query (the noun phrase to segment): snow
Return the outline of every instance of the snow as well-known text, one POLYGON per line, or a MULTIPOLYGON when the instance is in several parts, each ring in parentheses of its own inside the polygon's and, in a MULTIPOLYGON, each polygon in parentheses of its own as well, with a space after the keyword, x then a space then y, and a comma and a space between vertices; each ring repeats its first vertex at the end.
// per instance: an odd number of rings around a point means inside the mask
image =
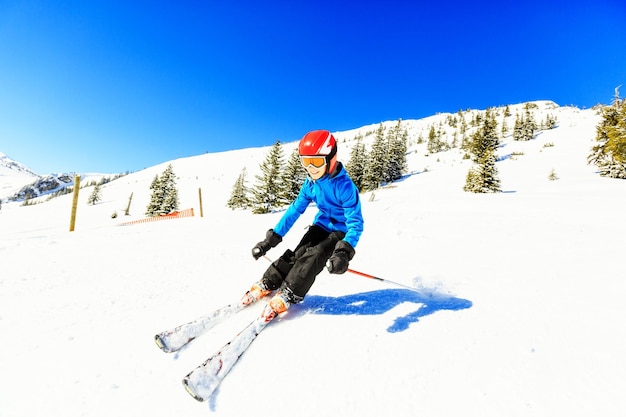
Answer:
MULTIPOLYGON (((599 118, 594 111, 563 107, 549 110, 559 118, 559 126, 527 142, 504 141, 497 164, 504 193, 479 195, 461 191, 470 163, 455 150, 426 157, 423 145, 412 145, 409 159, 410 175, 391 186, 362 196, 366 228, 350 268, 413 287, 415 291, 348 273, 339 277, 322 272, 304 302, 270 324, 251 346, 209 402, 199 404, 186 393, 180 380, 260 313, 261 303, 246 309, 175 354, 165 354, 154 345, 153 335, 236 300, 269 265, 265 260, 254 261, 249 250, 280 217, 281 212, 264 215, 226 209, 225 203, 243 166, 247 166, 249 183, 269 148, 241 150, 169 161, 103 185, 103 201, 93 207, 85 204, 91 189, 81 189, 75 233, 69 231, 72 194, 30 206, 4 202, 0 211, 0 335, 0 416, 136 416, 140 415, 231 416, 295 413, 300 417, 336 415, 359 416, 473 415, 478 416, 623 416, 626 412, 626 352, 624 261, 626 181, 599 177, 586 162, 599 118), (171 162, 177 175, 182 208, 195 207, 197 216, 121 227, 122 222, 141 219, 149 198, 149 183, 171 162), (198 188, 202 188, 204 217, 198 217, 198 188), (132 191, 131 216, 123 216, 132 191), (547 179, 552 169, 560 179, 547 179)), ((296 244, 316 211, 310 208, 278 247, 267 254, 273 258, 296 244)), ((414 133, 424 128, 424 121, 407 121, 414 133)), ((348 161, 345 148, 339 156, 348 161)), ((342 136, 348 142, 354 132, 342 136)))

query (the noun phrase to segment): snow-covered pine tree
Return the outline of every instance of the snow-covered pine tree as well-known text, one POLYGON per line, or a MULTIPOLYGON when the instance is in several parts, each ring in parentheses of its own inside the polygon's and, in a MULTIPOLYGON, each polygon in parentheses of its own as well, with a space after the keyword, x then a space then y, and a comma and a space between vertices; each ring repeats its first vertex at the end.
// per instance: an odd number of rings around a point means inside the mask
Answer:
POLYGON ((508 132, 508 125, 506 121, 506 117, 503 117, 502 121, 501 134, 502 137, 505 137, 508 132))
POLYGON ((536 104, 532 103, 526 103, 525 107, 525 111, 524 136, 524 140, 530 140, 534 138, 534 136, 538 129, 538 126, 536 122, 533 114, 530 110, 537 108, 536 104))
POLYGON ((520 118, 519 114, 516 114, 512 136, 514 140, 519 141, 523 140, 523 134, 522 121, 520 118))
POLYGON ((471 142, 471 138, 468 137, 468 126, 464 116, 464 113, 459 110, 458 114, 461 120, 461 125, 459 131, 461 134, 461 143, 460 148, 466 152, 471 142))
POLYGON ((227 203, 227 206, 232 209, 241 208, 245 209, 249 207, 250 203, 248 196, 248 190, 246 185, 247 169, 244 167, 238 177, 234 185, 232 190, 231 195, 227 203))
POLYGON ((513 133, 513 139, 517 141, 528 141, 532 139, 534 135, 536 129, 536 125, 532 117, 529 118, 528 110, 525 114, 520 117, 517 113, 513 133))
POLYGON ((406 171, 407 167, 406 155, 408 134, 407 130, 402 128, 402 121, 400 118, 397 123, 387 134, 387 165, 385 171, 384 181, 389 182, 395 181, 401 178, 406 171))
POLYGON ((150 201, 147 207, 145 215, 152 217, 160 214, 161 205, 163 200, 163 188, 161 187, 160 180, 158 173, 153 180, 150 186, 150 190, 152 190, 151 195, 150 201))
POLYGON ((377 189, 379 187, 385 176, 385 171, 387 164, 387 146, 384 136, 384 127, 381 122, 377 130, 376 129, 375 138, 371 150, 368 155, 364 176, 364 190, 368 191, 377 189))
POLYGON ((280 141, 277 141, 272 147, 260 167, 262 175, 255 175, 257 181, 255 186, 252 191, 252 212, 258 214, 268 213, 281 205, 281 201, 280 197, 283 193, 284 186, 282 182, 281 170, 284 158, 282 147, 280 141))
POLYGON ((607 134, 608 138, 607 149, 615 161, 623 167, 626 162, 626 103, 623 99, 619 105, 617 124, 607 127, 607 134))
POLYGON ((473 135, 469 150, 472 154, 475 165, 468 173, 464 190, 477 193, 500 192, 500 182, 498 175, 496 164, 496 151, 499 144, 499 139, 497 131, 497 121, 493 109, 487 109, 482 125, 473 135))
POLYGON ((479 193, 500 192, 500 181, 497 174, 496 159, 493 149, 487 149, 480 158, 480 159, 475 166, 471 168, 467 175, 464 191, 479 193))
POLYGON ((551 114, 547 114, 543 123, 542 121, 542 128, 546 130, 554 129, 556 127, 557 123, 557 117, 551 114))
POLYGON ((307 175, 301 164, 298 150, 296 147, 292 152, 282 173, 283 194, 280 197, 280 201, 282 205, 287 205, 297 198, 301 187, 307 175))
POLYGON ((179 206, 178 192, 176 184, 176 176, 173 171, 173 166, 170 164, 164 171, 161 176, 161 184, 164 190, 164 199, 161 208, 161 213, 167 214, 178 210, 179 206))
POLYGON ((441 142, 437 136, 437 133, 433 125, 431 125, 429 132, 427 145, 427 149, 430 154, 436 153, 441 151, 441 142))
POLYGON ((150 187, 152 191, 151 198, 146 213, 149 216, 155 216, 167 214, 177 210, 179 206, 178 193, 176 185, 176 176, 173 171, 173 167, 170 163, 160 176, 156 175, 150 187))
POLYGON ((524 109, 524 113, 521 117, 517 113, 513 133, 513 139, 517 141, 528 141, 532 139, 539 128, 531 111, 531 110, 537 107, 531 103, 526 103, 524 109))
POLYGON ((468 150, 471 152, 474 157, 474 162, 478 162, 487 149, 492 149, 495 151, 499 145, 499 138, 497 130, 497 122, 492 108, 488 108, 485 113, 485 117, 482 126, 474 133, 468 150))
POLYGON ((366 150, 362 140, 362 136, 359 135, 355 138, 356 142, 351 149, 350 158, 346 166, 346 170, 356 186, 362 192, 364 188, 364 178, 366 166, 366 150))
POLYGON ((600 109, 602 119, 596 128, 596 140, 597 144, 593 147, 587 161, 596 165, 599 169, 600 175, 615 178, 626 179, 626 100, 619 98, 619 88, 616 88, 614 102, 609 106, 605 106, 600 109))
POLYGON ((91 194, 89 195, 87 203, 90 205, 94 205, 101 200, 101 186, 99 183, 95 184, 94 188, 91 194))
POLYGON ((459 123, 461 124, 460 128, 460 132, 463 136, 464 135, 467 133, 468 127, 464 114, 460 109, 457 113, 459 118, 461 122, 459 123))

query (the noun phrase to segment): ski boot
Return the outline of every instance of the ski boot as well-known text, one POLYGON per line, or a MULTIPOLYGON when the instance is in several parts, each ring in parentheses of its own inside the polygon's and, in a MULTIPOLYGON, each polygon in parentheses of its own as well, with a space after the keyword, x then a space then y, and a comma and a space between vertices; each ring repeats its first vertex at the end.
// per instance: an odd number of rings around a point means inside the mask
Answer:
POLYGON ((265 318, 270 320, 276 316, 281 314, 285 312, 292 305, 301 302, 304 298, 294 294, 289 287, 284 286, 274 295, 266 306, 262 314, 265 318))
POLYGON ((268 295, 271 291, 267 287, 263 280, 259 280, 259 281, 252 285, 249 291, 245 293, 241 300, 241 304, 245 306, 249 305, 262 298, 268 295))

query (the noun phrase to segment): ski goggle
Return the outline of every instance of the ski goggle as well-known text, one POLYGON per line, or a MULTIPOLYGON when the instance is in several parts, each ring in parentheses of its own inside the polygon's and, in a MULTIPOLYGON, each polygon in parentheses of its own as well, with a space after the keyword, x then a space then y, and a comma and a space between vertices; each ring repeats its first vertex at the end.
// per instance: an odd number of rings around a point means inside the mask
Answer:
POLYGON ((326 157, 324 156, 300 156, 300 159, 302 164, 304 168, 306 168, 312 165, 312 166, 316 168, 320 168, 326 165, 326 157))

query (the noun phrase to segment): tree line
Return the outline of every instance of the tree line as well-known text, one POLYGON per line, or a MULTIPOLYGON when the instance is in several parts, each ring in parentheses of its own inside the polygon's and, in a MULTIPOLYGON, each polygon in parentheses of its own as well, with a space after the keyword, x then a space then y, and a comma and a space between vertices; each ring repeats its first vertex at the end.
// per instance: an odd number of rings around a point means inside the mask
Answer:
MULTIPOLYGON (((466 136, 469 127, 462 114, 448 116, 447 123, 454 128, 453 143, 449 144, 442 140, 442 128, 430 126, 427 149, 432 154, 455 147, 459 131, 463 136, 460 147, 474 163, 467 174, 464 190, 469 192, 484 193, 501 191, 496 164, 497 159, 496 152, 500 144, 500 138, 509 131, 504 119, 500 130, 497 118, 500 110, 491 107, 483 113, 475 113, 469 124, 476 128, 470 136, 466 136)), ((256 175, 254 187, 247 186, 247 171, 244 167, 233 186, 227 206, 231 208, 249 209, 254 213, 267 213, 291 203, 297 196, 306 176, 296 148, 286 158, 282 142, 277 141, 270 149, 260 166, 260 174, 256 175)), ((408 133, 400 118, 395 125, 388 130, 381 122, 376 130, 367 132, 365 136, 375 135, 368 151, 362 133, 356 136, 345 168, 360 192, 371 191, 401 178, 407 171, 406 155, 408 144, 408 133)), ((598 166, 600 175, 609 177, 626 179, 626 99, 620 99, 617 88, 611 105, 598 107, 602 119, 596 129, 596 143, 588 157, 588 162, 598 166)), ((179 204, 176 176, 171 163, 160 175, 156 175, 150 186, 152 193, 145 213, 149 216, 158 216, 178 210, 179 204)), ((514 140, 531 140, 539 130, 555 128, 557 122, 556 117, 548 114, 544 120, 537 124, 532 111, 536 104, 526 103, 523 114, 516 114, 512 135, 514 140)), ((109 182, 109 178, 89 184, 95 188, 88 199, 88 205, 96 204, 101 198, 101 186, 109 182)), ((504 110, 504 117, 512 116, 508 105, 504 110)), ((418 143, 424 140, 420 136, 418 143)), ((550 175, 556 177, 554 172, 550 175)))
MULTIPOLYGON (((255 183, 253 187, 247 187, 247 169, 243 169, 234 184, 227 206, 232 209, 249 209, 256 214, 267 213, 291 203, 298 195, 300 188, 306 177, 306 173, 300 162, 297 149, 293 150, 285 162, 286 158, 281 141, 277 141, 271 148, 260 166, 260 174, 255 176, 255 183)), ((398 120, 397 124, 387 132, 381 122, 375 133, 374 141, 369 152, 363 142, 363 136, 357 136, 348 161, 344 167, 360 191, 368 191, 376 189, 384 184, 400 179, 406 171, 407 130, 402 126, 402 121, 398 120)))
MULTIPOLYGON (((467 174, 463 191, 478 193, 492 193, 501 191, 497 167, 497 150, 500 145, 500 137, 505 135, 509 131, 506 122, 506 117, 512 116, 508 104, 504 110, 502 126, 499 131, 497 119, 498 110, 494 108, 488 108, 480 119, 478 127, 472 135, 470 140, 463 142, 461 148, 468 152, 468 157, 474 162, 467 174)), ((536 133, 541 130, 546 130, 555 128, 557 124, 557 118, 548 113, 545 119, 538 124, 532 111, 538 107, 536 103, 525 103, 523 115, 516 113, 512 136, 513 140, 520 141, 527 141, 533 139, 536 133)))

